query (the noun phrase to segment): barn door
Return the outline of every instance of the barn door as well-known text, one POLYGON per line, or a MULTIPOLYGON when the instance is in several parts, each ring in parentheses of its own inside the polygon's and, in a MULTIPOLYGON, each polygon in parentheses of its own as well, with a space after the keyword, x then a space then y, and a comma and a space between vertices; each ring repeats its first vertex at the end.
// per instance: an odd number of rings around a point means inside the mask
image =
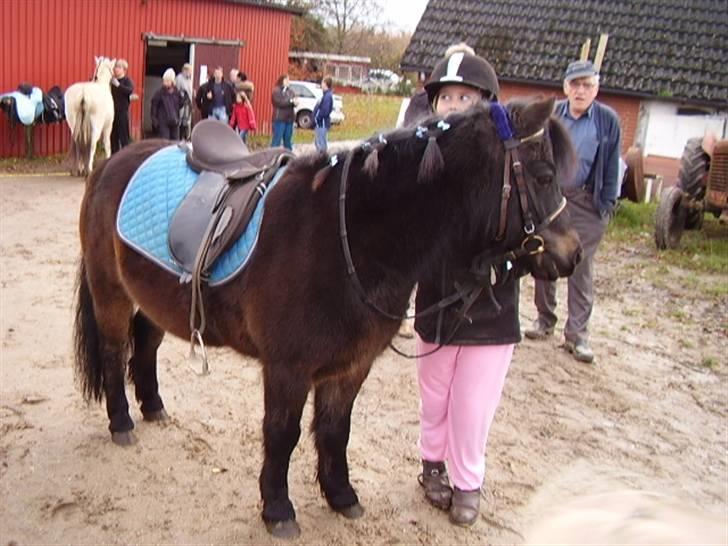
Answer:
MULTIPOLYGON (((193 85, 196 91, 211 76, 216 66, 222 66, 223 70, 223 79, 227 80, 229 76, 229 71, 233 68, 239 68, 240 56, 240 46, 204 44, 200 43, 195 44, 194 67, 195 72, 193 85)), ((198 109, 194 107, 193 114, 193 122, 198 121, 200 113, 198 109)))
POLYGON ((211 76, 213 71, 216 66, 222 66, 224 79, 227 80, 231 68, 239 68, 240 54, 240 47, 236 46, 221 45, 201 44, 199 43, 195 45, 195 74, 194 87, 197 88, 208 80, 200 81, 201 72, 206 73, 208 78, 211 76))

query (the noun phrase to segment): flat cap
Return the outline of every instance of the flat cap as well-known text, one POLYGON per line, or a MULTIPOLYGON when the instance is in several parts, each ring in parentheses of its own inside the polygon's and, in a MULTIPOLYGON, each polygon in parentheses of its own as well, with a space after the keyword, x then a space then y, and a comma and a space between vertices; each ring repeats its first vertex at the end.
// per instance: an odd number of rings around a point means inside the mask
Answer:
POLYGON ((567 68, 564 77, 565 81, 570 81, 577 78, 589 77, 598 75, 598 73, 591 61, 583 61, 575 61, 570 63, 567 68))

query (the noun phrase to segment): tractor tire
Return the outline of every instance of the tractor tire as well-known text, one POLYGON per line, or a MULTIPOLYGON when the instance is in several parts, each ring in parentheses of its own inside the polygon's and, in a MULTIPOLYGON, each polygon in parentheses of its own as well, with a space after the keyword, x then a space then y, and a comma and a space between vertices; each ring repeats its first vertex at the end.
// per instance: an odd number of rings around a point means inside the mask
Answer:
POLYGON ((656 247, 661 250, 676 248, 679 244, 685 226, 686 210, 682 205, 682 201, 685 195, 679 187, 675 186, 663 190, 660 201, 656 211, 655 220, 655 239, 656 247))
MULTIPOLYGON (((705 196, 707 180, 710 164, 710 156, 702 149, 702 138, 693 138, 688 140, 684 149, 680 164, 680 168, 678 176, 678 187, 695 201, 702 201, 705 196)), ((703 214, 702 210, 687 210, 685 218, 685 228, 689 230, 694 229, 701 229, 703 222, 703 214)))

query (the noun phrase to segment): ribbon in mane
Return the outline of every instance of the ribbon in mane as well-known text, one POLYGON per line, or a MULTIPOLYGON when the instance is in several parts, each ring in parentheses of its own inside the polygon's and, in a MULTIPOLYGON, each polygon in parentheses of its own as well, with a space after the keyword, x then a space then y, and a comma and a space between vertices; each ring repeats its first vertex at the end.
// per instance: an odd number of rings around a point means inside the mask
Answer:
POLYGON ((490 117, 496 127, 497 133, 501 141, 507 142, 515 138, 515 134, 508 111, 504 106, 499 103, 495 102, 490 104, 490 117))

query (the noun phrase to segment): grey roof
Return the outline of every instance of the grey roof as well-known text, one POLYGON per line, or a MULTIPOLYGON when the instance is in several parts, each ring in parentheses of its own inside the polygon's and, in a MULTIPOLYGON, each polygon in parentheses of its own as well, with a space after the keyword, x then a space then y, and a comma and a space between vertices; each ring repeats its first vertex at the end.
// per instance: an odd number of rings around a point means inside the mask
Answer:
POLYGON ((430 0, 401 61, 401 69, 429 72, 450 44, 465 41, 493 65, 501 80, 561 85, 565 68, 570 61, 578 59, 582 43, 589 37, 592 43, 589 59, 593 59, 600 33, 609 33, 609 38, 601 73, 601 89, 618 93, 662 97, 728 106, 728 0, 430 0))

